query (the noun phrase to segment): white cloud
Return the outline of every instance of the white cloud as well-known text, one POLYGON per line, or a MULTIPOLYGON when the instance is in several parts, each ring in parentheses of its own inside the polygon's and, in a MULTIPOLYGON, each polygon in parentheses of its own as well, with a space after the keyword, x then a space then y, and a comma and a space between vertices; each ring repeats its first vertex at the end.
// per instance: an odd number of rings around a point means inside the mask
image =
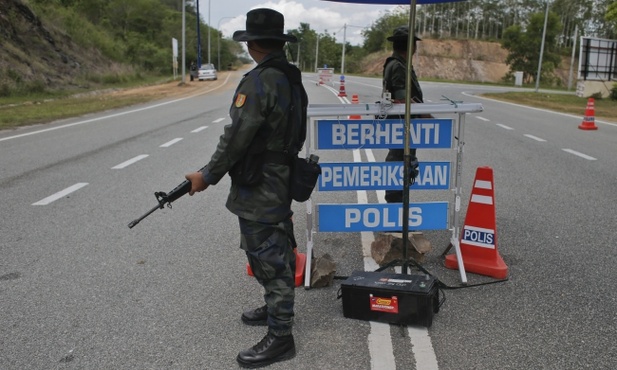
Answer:
MULTIPOLYGON (((219 16, 213 8, 213 15, 220 24, 220 29, 225 37, 231 37, 234 31, 245 29, 246 13, 251 9, 264 7, 274 9, 285 15, 285 30, 297 29, 301 23, 308 23, 312 29, 319 33, 327 32, 332 35, 336 32, 336 38, 339 42, 343 42, 343 26, 347 24, 346 40, 353 45, 360 45, 363 41, 361 31, 363 27, 368 27, 378 19, 387 10, 395 10, 396 6, 371 5, 363 4, 349 4, 317 0, 282 0, 274 1, 246 0, 233 0, 234 13, 242 12, 232 18, 221 19, 224 15, 219 16)), ((202 0, 199 7, 203 10, 208 8, 203 5, 207 1, 202 0)), ((223 11, 230 12, 229 6, 223 11)), ((214 27, 219 26, 213 22, 214 27)), ((227 0, 228 4, 232 0, 227 0)))

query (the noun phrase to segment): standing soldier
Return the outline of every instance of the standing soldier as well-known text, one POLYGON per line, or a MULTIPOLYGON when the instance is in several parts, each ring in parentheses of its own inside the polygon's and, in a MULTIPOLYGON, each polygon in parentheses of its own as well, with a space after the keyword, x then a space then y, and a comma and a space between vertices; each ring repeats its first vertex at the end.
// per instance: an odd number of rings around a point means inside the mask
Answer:
POLYGON ((292 333, 292 321, 294 314, 295 262, 295 241, 293 231, 290 191, 290 163, 282 160, 280 154, 287 151, 295 156, 304 144, 307 129, 296 129, 290 116, 300 114, 306 117, 307 102, 306 93, 301 84, 294 90, 283 68, 292 76, 294 81, 301 81, 300 71, 288 63, 283 50, 285 42, 297 42, 296 36, 284 34, 284 18, 282 14, 270 9, 253 9, 247 13, 246 30, 236 31, 233 36, 234 41, 246 41, 249 53, 258 65, 244 76, 236 90, 230 112, 232 123, 226 126, 211 160, 202 172, 189 173, 185 176, 192 184, 191 195, 217 183, 228 172, 233 179, 226 206, 232 213, 238 216, 241 236, 240 247, 245 251, 251 268, 257 280, 265 289, 264 297, 266 305, 243 313, 241 318, 244 323, 250 325, 268 325, 268 331, 265 337, 254 346, 239 353, 236 359, 241 366, 255 368, 295 357, 295 345, 292 333), (242 173, 252 170, 247 161, 258 159, 260 151, 256 149, 261 145, 267 154, 256 172, 264 176, 258 184, 245 185, 242 173), (291 143, 286 142, 291 137, 291 143))
POLYGON ((194 79, 197 75, 197 66, 195 62, 193 60, 190 65, 190 81, 193 81, 194 79))
MULTIPOLYGON (((393 42, 393 52, 391 56, 386 59, 383 68, 383 92, 389 92, 394 103, 405 103, 406 87, 407 61, 407 55, 409 31, 408 26, 400 26, 394 30, 393 35, 387 38, 387 40, 393 42)), ((412 64, 411 75, 411 103, 423 103, 423 94, 412 64)), ((396 190, 397 191, 387 190, 385 198, 388 203, 402 203, 403 195, 402 191, 396 190)), ((390 149, 386 157, 386 161, 404 161, 404 149, 390 149)), ((418 173, 417 169, 418 165, 415 148, 411 148, 410 176, 413 180, 418 173)), ((411 118, 431 118, 431 115, 411 115, 411 118)), ((416 52, 416 41, 422 40, 414 36, 413 52, 416 52)), ((401 119, 404 116, 392 115, 385 118, 401 119)))

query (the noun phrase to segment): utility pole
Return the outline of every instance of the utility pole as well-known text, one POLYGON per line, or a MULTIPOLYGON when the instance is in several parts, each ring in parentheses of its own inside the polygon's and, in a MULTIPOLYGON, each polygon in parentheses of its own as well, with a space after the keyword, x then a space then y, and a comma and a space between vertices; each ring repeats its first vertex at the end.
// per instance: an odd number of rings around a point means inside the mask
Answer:
POLYGON ((210 19, 211 13, 211 0, 208 0, 208 64, 211 64, 211 23, 210 19))
POLYGON ((185 0, 183 0, 182 3, 182 59, 182 76, 181 83, 184 84, 185 82, 186 76, 185 72, 186 62, 185 63, 186 45, 185 36, 186 32, 185 21, 186 20, 185 15, 185 8, 186 10, 185 0))
POLYGON ((320 38, 318 33, 317 36, 316 44, 315 61, 315 72, 319 71, 318 70, 318 64, 319 46, 319 40, 320 38))
POLYGON ((197 28, 196 26, 197 32, 197 68, 201 68, 202 63, 201 62, 201 52, 200 31, 200 21, 199 4, 199 0, 196 0, 196 8, 197 28))
POLYGON ((345 58, 346 40, 346 30, 347 26, 345 23, 343 29, 344 30, 343 41, 342 55, 341 70, 341 75, 344 75, 345 63, 345 58))
POLYGON ((549 2, 550 1, 546 0, 546 7, 544 24, 542 37, 540 54, 535 87, 535 92, 537 93, 539 89, 539 87, 541 71, 543 56, 545 41, 547 25, 548 12, 549 8, 549 2))
POLYGON ((572 83, 573 66, 575 55, 577 42, 578 34, 578 25, 575 25, 575 29, 574 33, 572 50, 570 66, 568 82, 568 91, 571 89, 572 83))

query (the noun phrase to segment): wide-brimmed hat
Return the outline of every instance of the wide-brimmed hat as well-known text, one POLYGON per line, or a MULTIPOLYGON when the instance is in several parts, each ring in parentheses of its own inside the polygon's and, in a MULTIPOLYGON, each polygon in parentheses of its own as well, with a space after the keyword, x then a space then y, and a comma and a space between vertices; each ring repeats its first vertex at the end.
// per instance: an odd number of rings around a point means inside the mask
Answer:
MULTIPOLYGON (((403 41, 408 39, 409 35, 409 30, 408 26, 400 26, 396 28, 391 36, 386 39, 389 41, 403 41)), ((414 35, 414 39, 417 41, 421 41, 422 40, 418 37, 414 35)))
POLYGON ((234 41, 249 41, 263 39, 272 39, 285 41, 294 43, 298 41, 296 37, 288 34, 284 34, 284 16, 280 13, 274 10, 266 8, 261 8, 257 9, 253 9, 247 13, 246 24, 246 30, 241 30, 235 31, 232 37, 234 41))

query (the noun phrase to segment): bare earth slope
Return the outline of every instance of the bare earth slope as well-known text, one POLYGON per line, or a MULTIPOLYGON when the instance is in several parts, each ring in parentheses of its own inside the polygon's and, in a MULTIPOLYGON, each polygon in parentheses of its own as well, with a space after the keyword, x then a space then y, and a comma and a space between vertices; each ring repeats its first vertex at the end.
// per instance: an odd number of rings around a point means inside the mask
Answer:
POLYGON ((127 71, 126 67, 106 59, 96 50, 85 50, 74 43, 68 35, 41 21, 40 17, 36 14, 21 0, 0 0, 0 89, 4 86, 13 87, 19 83, 40 83, 46 88, 70 88, 85 83, 85 75, 110 75, 117 71, 127 71))

